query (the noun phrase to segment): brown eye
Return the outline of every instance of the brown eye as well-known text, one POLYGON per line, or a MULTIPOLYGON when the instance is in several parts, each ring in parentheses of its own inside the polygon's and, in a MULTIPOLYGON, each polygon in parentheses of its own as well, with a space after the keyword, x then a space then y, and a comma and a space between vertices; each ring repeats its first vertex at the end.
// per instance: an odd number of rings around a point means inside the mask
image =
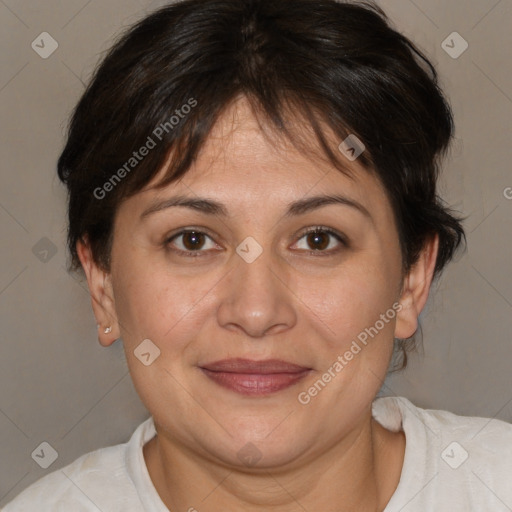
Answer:
POLYGON ((180 255, 191 256, 205 256, 210 252, 209 249, 219 248, 208 235, 200 231, 194 230, 184 230, 169 238, 165 243, 172 251, 180 255))
POLYGON ((200 249, 204 244, 205 240, 205 236, 203 233, 192 231, 183 233, 182 238, 183 236, 183 245, 186 250, 193 250, 200 249))
POLYGON ((308 234, 306 239, 309 246, 310 247, 315 250, 324 250, 329 244, 329 237, 331 236, 324 232, 314 232, 308 234))
POLYGON ((348 247, 348 244, 342 235, 330 229, 319 227, 315 227, 302 235, 297 243, 298 248, 310 252, 315 252, 319 255, 329 255, 337 252, 345 247, 348 247))

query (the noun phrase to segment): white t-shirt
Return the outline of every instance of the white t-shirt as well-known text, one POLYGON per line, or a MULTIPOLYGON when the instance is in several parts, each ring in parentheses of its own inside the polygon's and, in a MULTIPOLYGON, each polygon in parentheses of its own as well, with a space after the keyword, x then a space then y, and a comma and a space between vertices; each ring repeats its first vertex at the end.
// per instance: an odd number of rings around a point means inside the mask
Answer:
MULTIPOLYGON (((426 410, 417 407, 403 397, 377 398, 373 404, 373 416, 380 424, 392 431, 404 430, 406 438, 405 456, 399 484, 384 512, 421 512, 425 511, 468 512, 512 512, 512 424, 493 419, 458 416, 446 411, 426 410)), ((85 454, 69 465, 45 476, 28 487, 4 508, 5 512, 168 512, 151 481, 141 449, 156 433, 153 420, 149 418, 137 427, 128 443, 104 448, 85 454)), ((200 511, 199 503, 194 507, 200 511)))

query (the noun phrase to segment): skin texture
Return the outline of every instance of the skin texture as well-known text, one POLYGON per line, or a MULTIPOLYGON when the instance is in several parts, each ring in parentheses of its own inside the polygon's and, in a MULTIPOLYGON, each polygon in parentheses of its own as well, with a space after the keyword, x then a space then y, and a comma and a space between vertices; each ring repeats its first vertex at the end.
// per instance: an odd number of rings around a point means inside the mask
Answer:
POLYGON ((393 337, 408 338, 417 330, 417 319, 427 299, 437 252, 437 237, 429 241, 409 275, 403 276, 398 236, 390 204, 381 183, 355 161, 346 163, 356 173, 352 180, 321 159, 313 160, 283 140, 270 143, 243 96, 221 115, 198 159, 183 179, 162 189, 148 187, 122 203, 116 215, 110 273, 95 264, 86 240, 77 247, 88 281, 101 344, 107 347, 121 335, 131 376, 141 399, 154 418, 157 434, 143 449, 148 471, 165 505, 172 510, 224 511, 383 510, 398 485, 405 447, 405 434, 389 432, 371 418, 371 405, 385 377, 392 351, 393 337), (266 397, 245 397, 218 385, 204 375, 198 366, 234 356, 257 360, 277 358, 313 369, 301 382, 266 397), (403 309, 306 405, 299 403, 297 394, 311 387, 364 330, 372 325, 398 301, 403 309), (229 213, 225 218, 183 207, 171 207, 140 217, 154 203, 179 194, 193 198, 206 197, 222 203, 229 213), (371 218, 351 206, 332 204, 294 216, 284 216, 288 203, 323 194, 340 194, 365 206, 371 218), (207 233, 199 257, 186 257, 171 250, 190 250, 190 240, 183 236, 167 241, 185 227, 207 233), (147 367, 134 356, 135 348, 147 337, 160 348, 161 355, 147 367), (319 251, 303 232, 316 225, 335 230, 348 239, 347 246, 325 233, 319 251), (250 235, 264 250, 256 260, 249 264, 235 252, 238 245, 250 235), (254 466, 245 465, 237 455, 249 442, 256 446, 261 458, 254 466), (110 324, 112 333, 102 332, 110 324))

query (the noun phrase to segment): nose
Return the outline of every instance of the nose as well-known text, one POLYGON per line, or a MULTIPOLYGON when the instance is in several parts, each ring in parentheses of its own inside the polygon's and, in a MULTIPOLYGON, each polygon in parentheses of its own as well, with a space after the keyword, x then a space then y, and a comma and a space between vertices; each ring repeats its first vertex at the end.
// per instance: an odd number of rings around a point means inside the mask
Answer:
POLYGON ((217 312, 218 321, 221 326, 232 331, 238 331, 250 337, 259 338, 271 334, 277 334, 293 327, 297 319, 293 293, 289 287, 289 278, 284 263, 279 261, 269 250, 265 250, 255 261, 249 263, 240 258, 233 269, 225 279, 221 302, 217 312))

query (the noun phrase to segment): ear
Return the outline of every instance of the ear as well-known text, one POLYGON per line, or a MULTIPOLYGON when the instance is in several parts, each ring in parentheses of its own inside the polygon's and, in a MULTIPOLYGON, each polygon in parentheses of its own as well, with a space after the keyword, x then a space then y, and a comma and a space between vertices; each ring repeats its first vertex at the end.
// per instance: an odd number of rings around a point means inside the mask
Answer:
POLYGON ((439 246, 439 237, 437 234, 427 240, 421 252, 417 262, 413 266, 405 278, 399 302, 403 307, 397 314, 397 321, 395 327, 395 337, 404 339, 409 338, 414 335, 418 327, 418 318, 427 301, 433 277, 439 246))
POLYGON ((93 259, 91 248, 86 238, 77 242, 76 248, 81 263, 87 278, 92 304, 93 311, 98 325, 98 339, 101 345, 106 347, 111 345, 114 341, 120 337, 120 332, 115 309, 115 303, 111 280, 111 274, 102 269, 93 259), (110 332, 104 332, 108 327, 112 328, 110 332))

